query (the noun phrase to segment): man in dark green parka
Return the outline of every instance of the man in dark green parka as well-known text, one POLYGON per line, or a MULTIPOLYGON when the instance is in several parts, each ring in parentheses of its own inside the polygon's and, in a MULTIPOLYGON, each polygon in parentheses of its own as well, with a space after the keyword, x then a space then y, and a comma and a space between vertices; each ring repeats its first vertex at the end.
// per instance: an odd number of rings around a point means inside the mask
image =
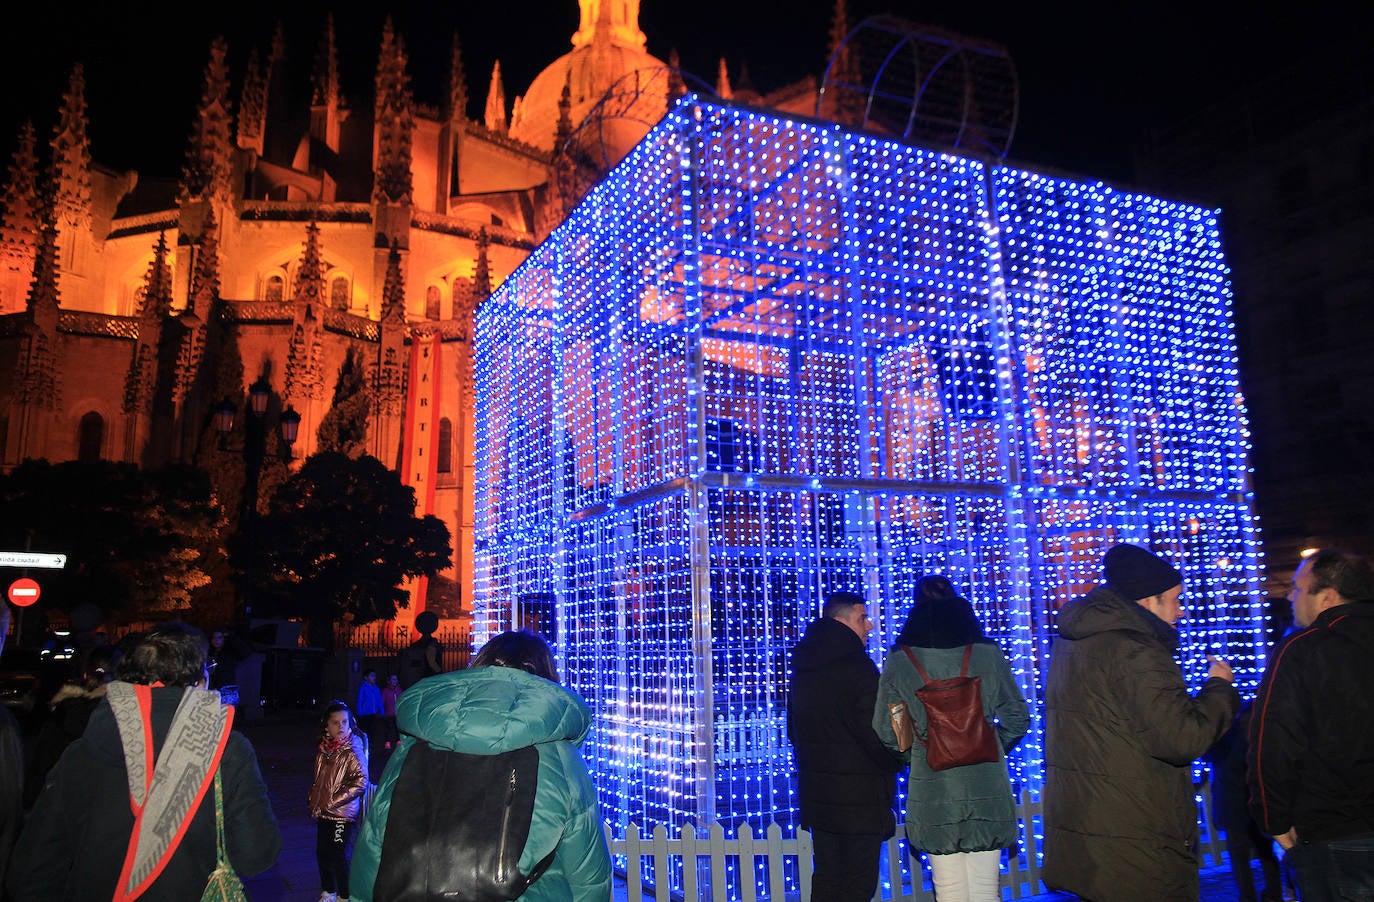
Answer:
POLYGON ((1212 656, 1206 684, 1192 697, 1172 656, 1178 646, 1177 622, 1181 617, 1182 573, 1146 549, 1119 543, 1104 558, 1105 585, 1065 605, 1058 614, 1058 637, 1052 649, 1046 691, 1045 880, 1048 887, 1071 892, 1094 902, 1174 902, 1199 898, 1196 810, 1190 765, 1225 732, 1241 705, 1228 664, 1212 656))

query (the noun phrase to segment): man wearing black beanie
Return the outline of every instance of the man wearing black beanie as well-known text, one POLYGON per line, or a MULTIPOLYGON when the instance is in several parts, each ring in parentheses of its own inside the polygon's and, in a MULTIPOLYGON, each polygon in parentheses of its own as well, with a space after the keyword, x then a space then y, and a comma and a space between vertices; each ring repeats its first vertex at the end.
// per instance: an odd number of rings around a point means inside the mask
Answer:
POLYGON ((1125 543, 1113 546, 1104 556, 1104 584, 1060 608, 1046 685, 1046 785, 1044 795, 1045 849, 1043 879, 1049 888, 1072 892, 1092 902, 1123 902, 1198 899, 1197 822, 1190 767, 1228 728, 1241 705, 1228 664, 1212 656, 1206 684, 1192 697, 1172 656, 1178 646, 1177 621, 1183 617, 1181 571, 1145 548, 1125 543))

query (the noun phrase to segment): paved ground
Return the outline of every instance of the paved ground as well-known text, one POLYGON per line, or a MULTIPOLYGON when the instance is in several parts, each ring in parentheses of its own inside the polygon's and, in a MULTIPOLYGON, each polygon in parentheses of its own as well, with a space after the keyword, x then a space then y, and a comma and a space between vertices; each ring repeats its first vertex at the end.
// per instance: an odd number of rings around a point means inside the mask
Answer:
MULTIPOLYGON (((254 744, 283 836, 283 850, 275 866, 263 874, 244 880, 254 902, 315 902, 321 892, 314 853, 315 823, 309 817, 306 802, 314 756, 317 715, 305 710, 272 710, 258 720, 240 720, 237 725, 254 744)), ((1208 868, 1202 872, 1202 902, 1235 902, 1237 895, 1228 870, 1224 868, 1208 868)), ((379 778, 388 754, 385 750, 374 750, 374 781, 379 778)), ((1034 897, 1034 902, 1060 902, 1073 898, 1056 892, 1034 897)))

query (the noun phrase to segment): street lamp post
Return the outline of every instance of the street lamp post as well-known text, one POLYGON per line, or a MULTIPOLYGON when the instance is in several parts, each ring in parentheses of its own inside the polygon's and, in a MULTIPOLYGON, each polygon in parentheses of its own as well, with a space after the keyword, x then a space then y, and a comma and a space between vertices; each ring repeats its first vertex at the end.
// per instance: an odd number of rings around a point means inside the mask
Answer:
MULTIPOLYGON (((248 388, 248 415, 244 421, 244 443, 242 448, 229 448, 228 439, 234 428, 239 405, 227 397, 215 410, 213 421, 220 438, 219 449, 225 452, 243 454, 245 464, 245 480, 240 511, 240 527, 243 539, 244 565, 240 588, 244 625, 251 623, 252 606, 253 569, 256 549, 255 526, 257 515, 257 498, 262 465, 267 455, 267 412, 272 386, 261 376, 248 388)), ((283 460, 291 461, 291 447, 296 439, 302 417, 290 405, 277 416, 280 437, 286 449, 283 460)))

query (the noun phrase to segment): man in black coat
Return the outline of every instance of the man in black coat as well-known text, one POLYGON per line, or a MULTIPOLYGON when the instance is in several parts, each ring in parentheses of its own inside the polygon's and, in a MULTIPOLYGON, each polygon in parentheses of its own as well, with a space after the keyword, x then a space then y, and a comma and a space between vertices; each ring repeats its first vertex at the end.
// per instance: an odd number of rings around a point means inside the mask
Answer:
POLYGON ((1251 813, 1265 832, 1275 838, 1296 875, 1303 902, 1374 898, 1374 691, 1374 568, 1363 557, 1337 549, 1323 549, 1304 560, 1295 572, 1289 594, 1296 631, 1275 650, 1255 700, 1249 735, 1247 773, 1251 813))
POLYGON ((813 900, 868 902, 877 887, 881 844, 894 833, 895 774, 903 764, 885 748, 871 727, 880 673, 864 648, 872 626, 862 597, 852 592, 834 592, 826 598, 822 617, 812 622, 793 651, 788 713, 788 733, 795 750, 802 826, 811 830, 814 846, 813 900))

